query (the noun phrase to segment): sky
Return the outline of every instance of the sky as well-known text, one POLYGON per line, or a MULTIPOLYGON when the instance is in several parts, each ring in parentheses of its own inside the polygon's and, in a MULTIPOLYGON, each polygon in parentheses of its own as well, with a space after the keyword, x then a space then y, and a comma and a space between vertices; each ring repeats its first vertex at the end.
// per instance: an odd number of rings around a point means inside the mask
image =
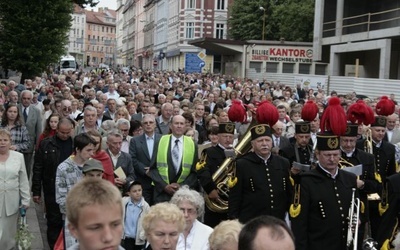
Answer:
MULTIPOLYGON (((108 7, 109 9, 116 10, 117 8, 117 0, 99 0, 99 2, 95 8, 93 8, 96 12, 98 9, 98 7, 108 7)), ((87 9, 91 10, 92 9, 90 6, 85 9, 87 9)))

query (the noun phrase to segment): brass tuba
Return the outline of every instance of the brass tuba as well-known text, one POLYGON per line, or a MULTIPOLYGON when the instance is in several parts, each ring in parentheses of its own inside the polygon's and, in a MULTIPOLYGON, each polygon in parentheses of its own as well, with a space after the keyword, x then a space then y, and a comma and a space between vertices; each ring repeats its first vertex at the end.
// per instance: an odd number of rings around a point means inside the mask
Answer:
POLYGON ((234 149, 234 155, 227 157, 218 169, 212 176, 212 181, 216 184, 219 197, 219 199, 215 200, 208 199, 208 195, 205 195, 205 203, 208 208, 213 212, 222 213, 227 212, 228 207, 229 193, 229 188, 234 185, 235 179, 235 166, 234 162, 237 157, 242 155, 246 153, 250 150, 251 146, 250 142, 251 140, 251 133, 249 129, 234 149))

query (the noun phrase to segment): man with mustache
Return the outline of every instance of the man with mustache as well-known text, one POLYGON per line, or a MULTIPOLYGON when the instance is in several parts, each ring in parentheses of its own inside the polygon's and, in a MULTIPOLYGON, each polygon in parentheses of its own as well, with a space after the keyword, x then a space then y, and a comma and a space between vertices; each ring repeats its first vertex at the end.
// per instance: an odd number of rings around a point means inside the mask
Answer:
POLYGON ((244 223, 260 215, 270 215, 281 219, 285 219, 285 213, 288 211, 292 189, 291 183, 289 179, 289 171, 290 165, 288 160, 280 156, 271 153, 272 143, 272 130, 270 126, 266 124, 260 124, 251 128, 251 139, 252 151, 239 158, 236 162, 236 175, 237 181, 235 185, 230 188, 229 199, 229 207, 228 216, 233 219, 239 219, 240 222, 244 223))

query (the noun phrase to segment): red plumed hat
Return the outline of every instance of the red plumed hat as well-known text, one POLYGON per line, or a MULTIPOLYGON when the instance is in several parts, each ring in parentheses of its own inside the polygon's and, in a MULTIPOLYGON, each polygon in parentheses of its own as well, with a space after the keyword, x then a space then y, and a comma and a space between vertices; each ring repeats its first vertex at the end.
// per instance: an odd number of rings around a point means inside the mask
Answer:
POLYGON ((231 105, 228 111, 228 116, 231 122, 239 122, 241 123, 246 121, 247 119, 247 115, 246 110, 241 101, 235 100, 233 100, 231 105))
POLYGON ((328 105, 323 114, 321 118, 320 126, 321 132, 329 131, 338 136, 343 135, 345 134, 347 125, 347 118, 345 113, 344 110, 340 104, 340 99, 336 97, 331 97, 329 100, 328 105))
POLYGON ((304 121, 311 122, 315 119, 318 113, 319 109, 315 102, 308 100, 304 105, 301 112, 301 117, 304 121))
POLYGON ((277 122, 279 118, 279 114, 277 109, 274 105, 267 101, 264 101, 260 103, 259 104, 256 111, 256 116, 258 124, 268 124, 271 128, 277 122))
POLYGON ((359 124, 369 125, 373 123, 374 123, 375 119, 374 117, 374 113, 371 107, 370 107, 362 100, 358 100, 357 102, 351 105, 348 109, 347 114, 347 118, 352 124, 356 124, 361 125, 359 124))
POLYGON ((395 105, 393 101, 391 100, 386 96, 382 96, 380 100, 377 104, 375 109, 377 114, 383 116, 388 116, 394 113, 395 109, 395 105))

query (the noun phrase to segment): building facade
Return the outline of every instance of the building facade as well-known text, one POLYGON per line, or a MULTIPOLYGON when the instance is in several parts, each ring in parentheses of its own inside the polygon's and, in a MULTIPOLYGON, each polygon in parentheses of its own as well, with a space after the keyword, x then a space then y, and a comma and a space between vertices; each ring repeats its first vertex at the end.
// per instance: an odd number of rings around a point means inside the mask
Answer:
POLYGON ((118 51, 122 56, 122 61, 127 65, 145 69, 168 70, 173 70, 184 69, 187 64, 187 59, 192 56, 201 55, 202 66, 200 70, 203 72, 220 72, 221 68, 221 56, 210 54, 206 51, 188 43, 192 40, 205 37, 225 39, 227 34, 228 7, 234 0, 120 0, 118 9, 122 8, 121 15, 117 15, 117 23, 121 21, 123 24, 121 36, 117 36, 117 39, 122 39, 118 51), (132 36, 131 29, 135 29, 132 36), (133 46, 134 53, 131 52, 133 46), (133 12, 129 12, 131 8, 133 12), (135 13, 133 17, 131 13, 135 13))
POLYGON ((105 64, 111 67, 116 66, 116 53, 117 55, 116 46, 116 14, 115 10, 110 10, 107 8, 99 8, 98 12, 86 10, 86 29, 87 35, 85 43, 86 52, 85 57, 85 61, 86 65, 93 67, 97 67, 102 66, 99 64, 105 64))
POLYGON ((314 36, 314 60, 330 65, 326 74, 334 76, 353 76, 370 78, 393 79, 400 79, 400 1, 387 0, 377 1, 355 1, 333 0, 315 0, 315 7, 314 36))
POLYGON ((69 42, 66 49, 69 55, 74 56, 80 66, 83 66, 84 61, 85 49, 84 42, 85 44, 86 30, 85 32, 86 24, 86 19, 85 10, 77 5, 74 5, 74 10, 72 16, 71 27, 68 36, 69 42))

